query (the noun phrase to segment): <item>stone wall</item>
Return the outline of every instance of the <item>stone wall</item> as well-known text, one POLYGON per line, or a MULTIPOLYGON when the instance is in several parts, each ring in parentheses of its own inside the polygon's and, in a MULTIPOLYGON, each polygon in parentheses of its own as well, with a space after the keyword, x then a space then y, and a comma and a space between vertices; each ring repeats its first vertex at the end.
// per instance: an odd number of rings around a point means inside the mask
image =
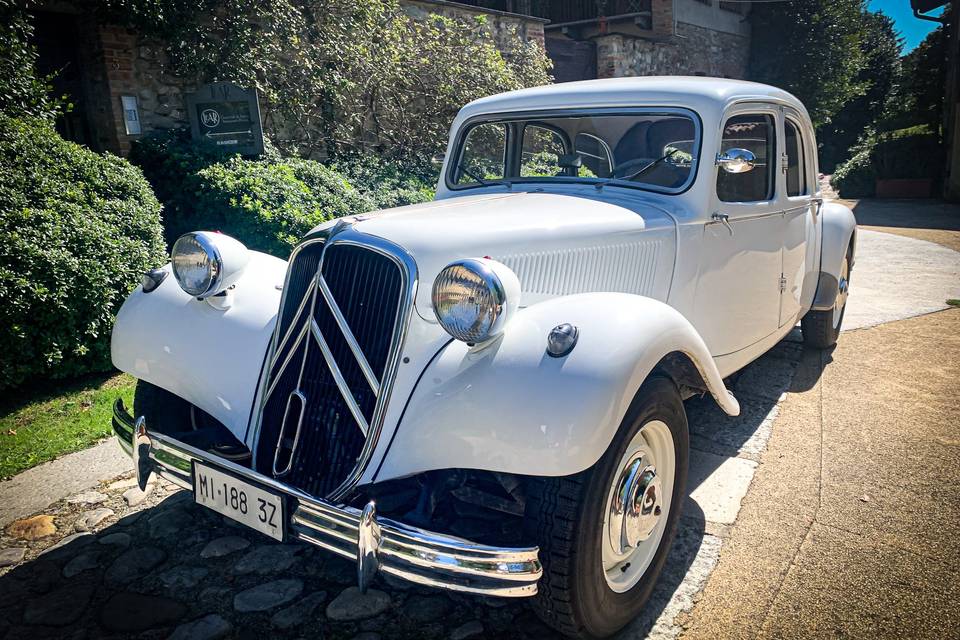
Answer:
POLYGON ((597 38, 597 78, 656 75, 700 75, 741 79, 746 76, 749 48, 749 38, 739 35, 717 31, 689 24, 678 22, 676 35, 663 41, 619 34, 601 36, 597 38))
POLYGON ((415 19, 424 19, 430 14, 438 14, 446 17, 471 21, 480 16, 486 17, 486 27, 501 51, 508 51, 511 44, 519 39, 526 41, 534 41, 544 46, 544 25, 546 21, 538 18, 491 10, 482 9, 443 0, 401 0, 401 4, 408 15, 415 19))

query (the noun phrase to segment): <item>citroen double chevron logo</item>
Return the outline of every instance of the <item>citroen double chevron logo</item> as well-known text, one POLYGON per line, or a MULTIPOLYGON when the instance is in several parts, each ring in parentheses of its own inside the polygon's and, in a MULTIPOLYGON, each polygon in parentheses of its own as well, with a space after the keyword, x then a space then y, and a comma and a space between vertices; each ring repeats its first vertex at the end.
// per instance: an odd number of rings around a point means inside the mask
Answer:
POLYGON ((349 387, 315 318, 318 303, 326 305, 375 397, 379 396, 381 385, 351 330, 322 273, 323 259, 329 244, 324 249, 317 271, 301 300, 284 336, 277 343, 269 370, 273 371, 282 353, 286 353, 280 368, 276 371, 263 400, 264 404, 271 397, 285 370, 296 359, 300 369, 295 389, 288 397, 274 458, 273 473, 278 477, 289 472, 298 442, 304 414, 308 408, 309 400, 301 389, 303 380, 304 364, 312 349, 319 349, 333 379, 358 427, 366 438, 369 431, 369 425, 353 393, 349 387))

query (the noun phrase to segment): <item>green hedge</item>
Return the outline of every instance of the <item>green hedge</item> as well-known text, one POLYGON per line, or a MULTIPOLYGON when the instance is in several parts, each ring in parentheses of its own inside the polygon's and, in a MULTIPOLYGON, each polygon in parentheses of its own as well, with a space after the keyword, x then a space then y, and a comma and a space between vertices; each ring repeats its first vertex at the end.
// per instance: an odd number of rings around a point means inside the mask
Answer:
POLYGON ((355 189, 338 173, 314 161, 290 158, 280 162, 265 160, 247 160, 235 157, 203 169, 196 174, 198 178, 190 220, 194 229, 218 230, 237 238, 249 248, 286 258, 299 239, 316 225, 326 220, 372 209, 372 203, 355 189))
POLYGON ((143 272, 165 262, 159 203, 141 173, 125 160, 108 154, 102 156, 60 138, 48 124, 38 120, 24 120, 0 116, 0 327, 0 388, 11 387, 36 376, 62 378, 110 368, 109 338, 116 311, 129 292, 139 283, 143 272))
POLYGON ((942 177, 944 152, 938 137, 923 127, 913 127, 866 138, 851 149, 851 158, 838 166, 830 182, 838 191, 841 197, 850 198, 871 197, 875 195, 875 184, 877 179, 917 179, 930 178, 936 181, 942 177))
POLYGON ((173 131, 141 139, 134 146, 130 159, 140 166, 164 206, 164 235, 169 246, 183 233, 199 229, 220 230, 239 239, 250 248, 285 258, 302 235, 321 222, 336 217, 431 200, 434 196, 435 168, 414 160, 387 160, 371 155, 347 155, 329 164, 297 158, 283 158, 267 143, 267 153, 257 159, 225 156, 192 144, 186 132, 173 131))

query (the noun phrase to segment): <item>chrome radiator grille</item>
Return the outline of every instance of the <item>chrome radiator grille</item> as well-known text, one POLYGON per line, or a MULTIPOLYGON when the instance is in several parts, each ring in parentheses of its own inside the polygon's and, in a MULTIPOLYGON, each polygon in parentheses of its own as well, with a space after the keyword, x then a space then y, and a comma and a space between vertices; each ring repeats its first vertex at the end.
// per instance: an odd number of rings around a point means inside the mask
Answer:
POLYGON ((368 246, 346 238, 359 236, 349 231, 327 240, 305 244, 292 257, 270 362, 262 382, 264 386, 254 464, 258 470, 317 497, 338 497, 355 482, 376 442, 400 347, 407 312, 412 301, 413 274, 401 250, 368 246))

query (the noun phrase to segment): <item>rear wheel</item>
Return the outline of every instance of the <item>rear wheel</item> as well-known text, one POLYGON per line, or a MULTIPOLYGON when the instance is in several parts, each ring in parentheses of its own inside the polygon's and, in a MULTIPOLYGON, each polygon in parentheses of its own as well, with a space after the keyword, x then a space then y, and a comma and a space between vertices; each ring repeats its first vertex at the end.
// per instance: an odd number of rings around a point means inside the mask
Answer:
POLYGON ((540 617, 548 624, 572 638, 601 638, 611 635, 635 618, 645 605, 662 570, 676 530, 684 495, 688 463, 689 438, 685 413, 677 386, 667 378, 651 378, 643 384, 608 450, 591 469, 571 477, 534 479, 528 491, 525 525, 531 542, 540 546, 544 575, 532 604, 540 617))
POLYGON ((850 255, 849 250, 841 266, 837 295, 832 309, 821 311, 811 311, 806 314, 801 321, 801 327, 804 343, 814 348, 825 349, 835 346, 839 337, 849 290, 850 271, 849 266, 850 255))

